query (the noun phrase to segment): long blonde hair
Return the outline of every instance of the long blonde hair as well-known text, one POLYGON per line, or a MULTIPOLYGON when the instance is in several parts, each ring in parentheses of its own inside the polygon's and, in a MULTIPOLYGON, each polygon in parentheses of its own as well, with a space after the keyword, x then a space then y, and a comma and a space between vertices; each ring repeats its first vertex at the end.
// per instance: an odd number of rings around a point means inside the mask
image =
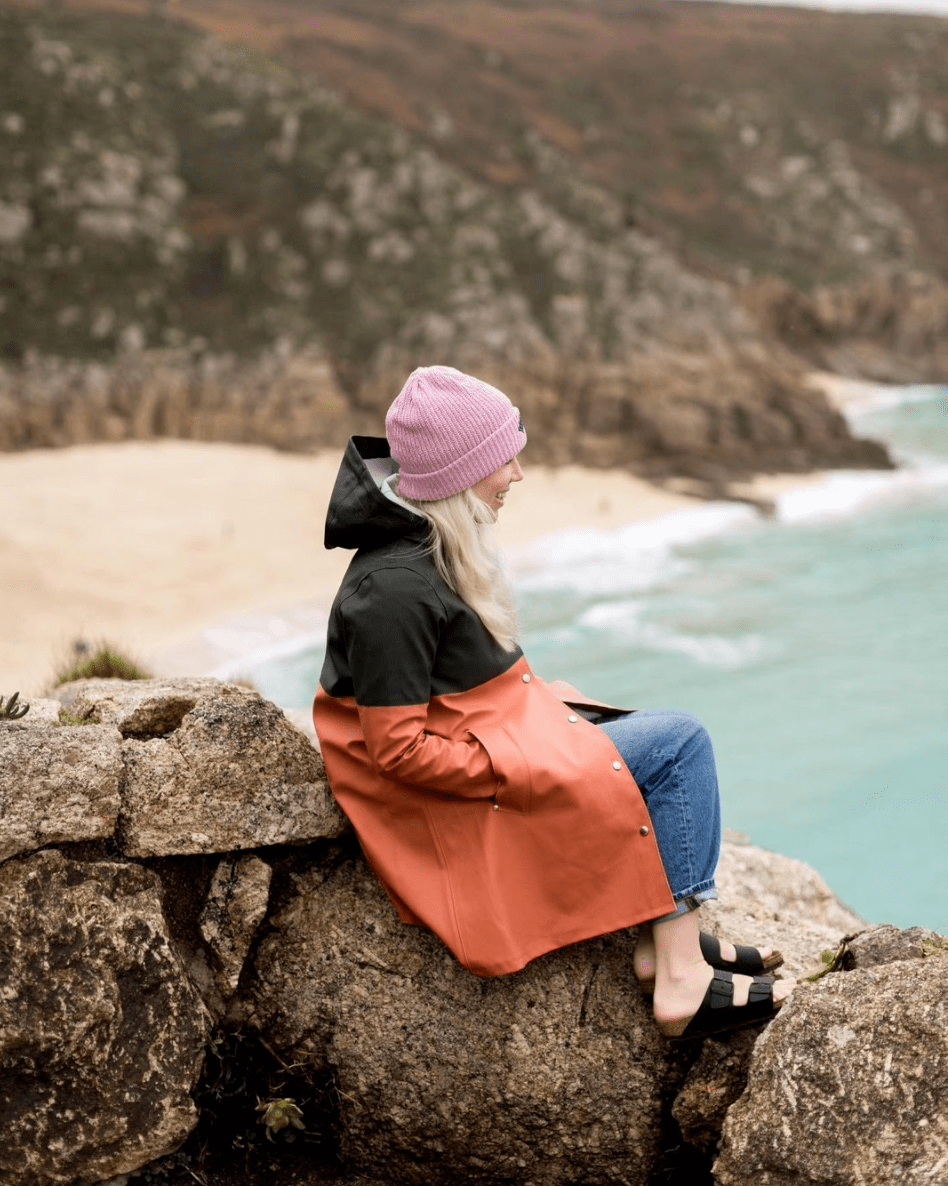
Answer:
MULTIPOLYGON (((513 595, 501 565, 492 527, 496 520, 494 512, 468 488, 458 493, 441 499, 423 501, 398 496, 427 520, 431 527, 431 553, 439 574, 448 586, 477 614, 484 626, 505 652, 516 649, 517 618, 513 595)), ((397 490, 397 479, 390 484, 397 490)))

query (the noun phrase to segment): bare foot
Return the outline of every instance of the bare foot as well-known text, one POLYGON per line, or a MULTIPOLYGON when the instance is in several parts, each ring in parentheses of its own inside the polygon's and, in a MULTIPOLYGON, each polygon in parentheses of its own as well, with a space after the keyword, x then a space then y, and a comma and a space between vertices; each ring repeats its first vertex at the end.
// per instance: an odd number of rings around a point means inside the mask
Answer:
MULTIPOLYGON (((653 1013, 661 1031, 668 1037, 676 1037, 682 1033, 700 1006, 715 971, 701 959, 680 971, 674 978, 663 976, 661 984, 656 986, 653 1004, 653 1013)), ((733 1006, 738 1009, 746 1005, 753 978, 736 974, 733 978, 733 1006)), ((792 992, 797 982, 793 980, 774 981, 772 992, 774 1004, 779 1007, 792 992)))
MULTIPOLYGON (((640 924, 637 941, 633 956, 633 969, 643 991, 653 992, 656 972, 656 961, 654 939, 651 924, 640 924)), ((734 944, 725 940, 720 940, 721 959, 732 962, 738 956, 734 944)), ((766 960, 774 952, 771 947, 758 948, 762 960, 766 960)))

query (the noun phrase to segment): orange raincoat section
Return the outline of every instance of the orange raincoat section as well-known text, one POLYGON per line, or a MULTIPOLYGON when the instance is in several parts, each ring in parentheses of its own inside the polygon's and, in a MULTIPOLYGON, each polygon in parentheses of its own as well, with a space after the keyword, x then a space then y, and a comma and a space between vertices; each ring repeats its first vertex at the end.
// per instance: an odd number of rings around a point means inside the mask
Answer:
POLYGON ((389 893, 403 921, 429 926, 472 973, 487 977, 513 972, 544 952, 663 915, 675 909, 644 801, 630 772, 605 733, 573 711, 520 658, 504 672, 468 690, 436 695, 426 704, 364 707, 348 696, 332 697, 320 688, 312 710, 333 794, 355 827, 367 859, 389 893))

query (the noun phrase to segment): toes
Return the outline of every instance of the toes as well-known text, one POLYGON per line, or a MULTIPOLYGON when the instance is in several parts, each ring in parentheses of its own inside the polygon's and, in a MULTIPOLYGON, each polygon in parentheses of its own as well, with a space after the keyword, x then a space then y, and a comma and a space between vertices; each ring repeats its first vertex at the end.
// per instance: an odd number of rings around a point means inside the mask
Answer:
POLYGON ((797 983, 796 980, 791 979, 775 981, 773 991, 773 998, 775 1003, 781 1003, 789 997, 795 988, 797 983))
MULTIPOLYGON (((750 988, 755 978, 742 975, 733 975, 733 982, 734 987, 733 996, 733 1003, 737 1008, 748 1004, 750 988)), ((795 979, 772 981, 771 995, 775 1005, 783 1003, 790 995, 796 986, 795 979)), ((769 978, 757 978, 762 979, 766 982, 769 978)))
MULTIPOLYGON (((733 1003, 737 1008, 748 1004, 750 990, 755 978, 743 975, 734 975, 732 979, 733 983, 733 1003)), ((761 977, 756 979, 765 983, 770 982, 772 986, 771 991, 774 1004, 780 1003, 788 997, 796 985, 796 980, 770 981, 770 977, 761 977)))

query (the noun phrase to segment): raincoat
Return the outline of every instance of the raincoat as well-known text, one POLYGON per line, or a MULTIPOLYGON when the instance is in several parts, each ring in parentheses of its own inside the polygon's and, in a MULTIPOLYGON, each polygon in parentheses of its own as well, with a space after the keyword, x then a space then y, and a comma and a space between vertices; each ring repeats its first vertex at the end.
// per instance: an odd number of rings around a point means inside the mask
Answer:
POLYGON ((324 666, 312 711, 332 792, 356 830, 364 853, 404 922, 430 927, 470 972, 491 977, 515 971, 543 952, 666 914, 674 908, 645 803, 634 780, 609 738, 584 715, 597 705, 566 684, 548 684, 531 670, 521 650, 503 651, 473 612, 440 578, 428 550, 428 521, 383 495, 379 482, 394 469, 385 438, 352 437, 328 507, 325 546, 357 549, 331 610, 324 666))

